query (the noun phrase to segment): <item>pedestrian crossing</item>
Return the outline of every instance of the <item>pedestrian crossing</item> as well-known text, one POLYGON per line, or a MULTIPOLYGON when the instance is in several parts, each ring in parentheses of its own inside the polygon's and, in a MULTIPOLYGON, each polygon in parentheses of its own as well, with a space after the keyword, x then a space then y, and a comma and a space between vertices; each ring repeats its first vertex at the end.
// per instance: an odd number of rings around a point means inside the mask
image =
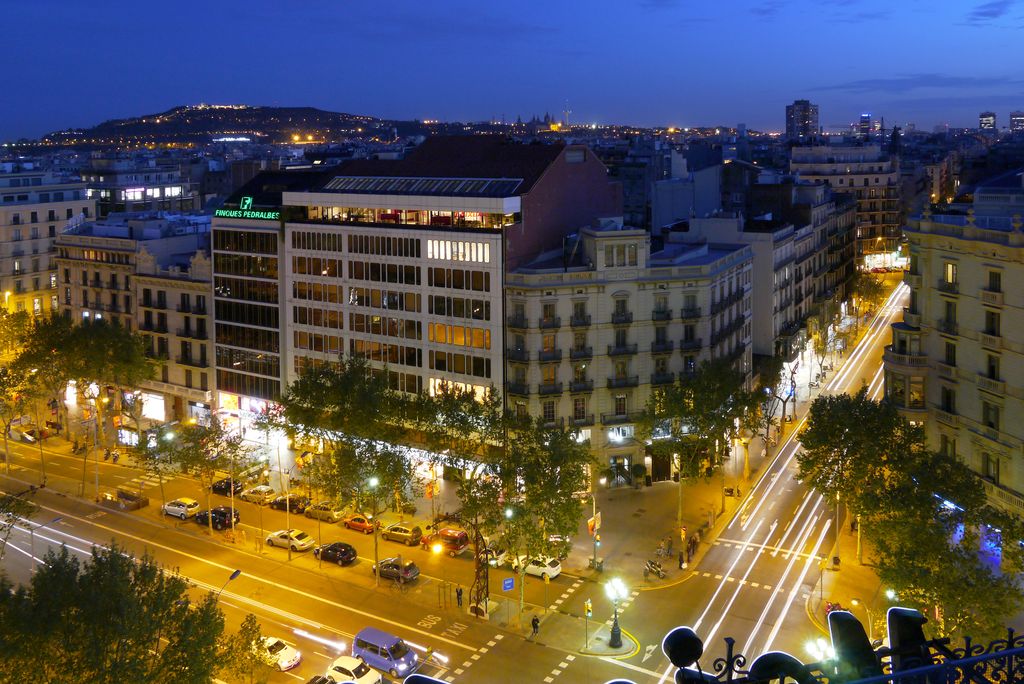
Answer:
MULTIPOLYGON (((752 588, 770 591, 774 590, 780 592, 783 590, 780 588, 776 588, 768 584, 764 584, 744 579, 738 579, 729 575, 724 578, 728 582, 738 582, 743 586, 748 586, 752 588)), ((722 580, 724 575, 707 572, 694 571, 692 575, 717 580, 722 580)))
POLYGON ((121 488, 130 491, 136 491, 150 489, 159 487, 160 483, 160 478, 153 474, 143 474, 125 482, 118 486, 121 488))

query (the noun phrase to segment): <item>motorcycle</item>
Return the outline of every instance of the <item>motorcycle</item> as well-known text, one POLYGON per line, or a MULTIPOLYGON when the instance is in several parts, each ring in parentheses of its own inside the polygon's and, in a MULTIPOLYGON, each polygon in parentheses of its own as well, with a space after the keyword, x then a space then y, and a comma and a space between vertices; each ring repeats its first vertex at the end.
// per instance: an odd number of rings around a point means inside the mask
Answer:
POLYGON ((667 576, 660 563, 654 560, 648 560, 645 565, 645 569, 650 573, 656 575, 659 579, 663 579, 667 576))
POLYGON ((810 381, 809 383, 809 387, 813 389, 816 389, 820 387, 820 382, 816 381, 810 381))

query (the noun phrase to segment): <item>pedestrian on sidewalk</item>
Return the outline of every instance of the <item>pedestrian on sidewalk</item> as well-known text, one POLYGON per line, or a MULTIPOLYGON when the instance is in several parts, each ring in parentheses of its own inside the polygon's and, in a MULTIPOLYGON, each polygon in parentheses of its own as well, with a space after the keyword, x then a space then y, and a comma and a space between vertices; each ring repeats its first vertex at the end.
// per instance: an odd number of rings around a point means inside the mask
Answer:
POLYGON ((678 553, 678 568, 683 569, 686 562, 686 556, 684 550, 680 549, 678 553))
POLYGON ((645 564, 643 571, 643 578, 645 582, 647 582, 649 578, 649 567, 645 564))
POLYGON ((457 602, 457 607, 461 608, 463 604, 463 588, 461 586, 457 586, 455 593, 457 602))
POLYGON ((534 638, 538 637, 540 622, 539 617, 536 615, 534 615, 531 621, 532 631, 531 637, 534 638))

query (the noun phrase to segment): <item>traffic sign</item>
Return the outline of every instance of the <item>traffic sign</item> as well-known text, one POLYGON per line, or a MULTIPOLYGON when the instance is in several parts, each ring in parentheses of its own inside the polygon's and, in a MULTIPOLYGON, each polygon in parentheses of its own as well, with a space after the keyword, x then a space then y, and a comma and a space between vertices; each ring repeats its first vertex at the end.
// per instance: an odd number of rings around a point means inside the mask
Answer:
POLYGON ((594 536, 596 528, 596 517, 590 517, 587 521, 588 534, 591 536, 594 536))
POLYGON ((602 526, 602 515, 600 511, 597 511, 594 517, 595 519, 595 530, 600 530, 602 526))
POLYGON ((507 592, 508 591, 512 591, 514 587, 514 578, 504 578, 502 581, 502 590, 507 592))

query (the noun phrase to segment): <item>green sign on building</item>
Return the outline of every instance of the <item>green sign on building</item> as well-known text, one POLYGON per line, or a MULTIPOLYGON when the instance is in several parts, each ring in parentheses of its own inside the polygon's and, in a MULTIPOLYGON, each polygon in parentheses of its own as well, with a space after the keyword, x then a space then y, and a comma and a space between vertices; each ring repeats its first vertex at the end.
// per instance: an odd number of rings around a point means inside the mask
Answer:
POLYGON ((214 212, 215 217, 235 218, 265 220, 271 220, 275 221, 280 220, 280 211, 261 211, 252 209, 253 198, 250 196, 243 196, 239 204, 239 209, 219 209, 214 212))

